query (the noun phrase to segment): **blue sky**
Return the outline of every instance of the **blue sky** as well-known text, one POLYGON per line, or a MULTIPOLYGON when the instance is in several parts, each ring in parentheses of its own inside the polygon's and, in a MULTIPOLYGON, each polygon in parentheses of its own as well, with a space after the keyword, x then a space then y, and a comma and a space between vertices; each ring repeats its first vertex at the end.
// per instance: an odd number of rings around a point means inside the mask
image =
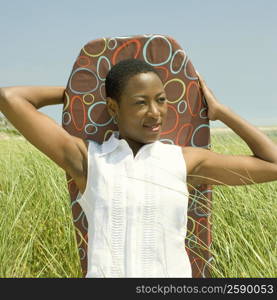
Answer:
MULTIPOLYGON (((276 87, 277 71, 277 0, 204 0, 192 1, 180 0, 168 1, 148 0, 130 1, 120 0, 116 1, 60 0, 13 1, 1 1, 0 22, 1 47, 0 66, 0 86, 23 85, 66 85, 74 62, 82 46, 93 38, 155 33, 170 35, 176 39, 184 49, 196 68, 202 75, 219 100, 254 125, 277 125, 277 91, 276 87)), ((61 124, 62 105, 40 109, 45 113, 61 124)), ((211 126, 225 126, 219 121, 211 122, 211 126)))

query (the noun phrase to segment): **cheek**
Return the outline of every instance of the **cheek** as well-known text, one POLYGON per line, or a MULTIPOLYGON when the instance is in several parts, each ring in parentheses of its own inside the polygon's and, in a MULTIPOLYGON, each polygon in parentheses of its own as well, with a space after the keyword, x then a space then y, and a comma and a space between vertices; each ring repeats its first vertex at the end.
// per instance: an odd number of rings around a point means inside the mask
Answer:
POLYGON ((162 113, 165 117, 166 116, 168 111, 168 107, 167 104, 163 107, 162 112, 162 113))
POLYGON ((140 111, 135 110, 131 109, 127 110, 129 111, 122 111, 119 116, 119 120, 120 119, 122 125, 127 124, 125 123, 131 124, 135 124, 139 123, 142 117, 143 117, 143 113, 140 111))
POLYGON ((145 113, 145 109, 136 107, 137 106, 132 106, 134 107, 129 107, 129 109, 124 111, 123 115, 127 120, 127 118, 132 120, 133 119, 137 119, 143 117, 143 116, 145 113))

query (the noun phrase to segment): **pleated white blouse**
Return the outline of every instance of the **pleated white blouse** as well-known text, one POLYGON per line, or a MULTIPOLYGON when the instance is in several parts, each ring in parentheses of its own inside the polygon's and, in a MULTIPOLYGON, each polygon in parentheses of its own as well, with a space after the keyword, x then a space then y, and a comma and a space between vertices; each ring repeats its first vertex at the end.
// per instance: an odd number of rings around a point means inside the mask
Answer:
POLYGON ((159 141, 144 145, 138 152, 135 157, 127 142, 123 139, 118 139, 119 134, 115 131, 109 140, 100 145, 92 141, 89 142, 88 151, 88 173, 86 190, 82 196, 79 192, 77 201, 81 206, 88 220, 88 271, 85 277, 191 277, 191 265, 186 251, 184 242, 186 234, 187 222, 188 191, 186 181, 186 166, 180 146, 165 144, 159 141))

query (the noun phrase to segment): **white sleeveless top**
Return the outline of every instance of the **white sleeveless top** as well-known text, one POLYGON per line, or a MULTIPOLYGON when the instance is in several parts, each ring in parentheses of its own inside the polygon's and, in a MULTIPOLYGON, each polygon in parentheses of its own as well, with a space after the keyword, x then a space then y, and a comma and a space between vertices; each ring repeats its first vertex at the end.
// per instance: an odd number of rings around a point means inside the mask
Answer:
POLYGON ((88 271, 85 277, 191 277, 191 265, 186 251, 184 242, 186 235, 187 221, 188 191, 186 183, 186 166, 180 146, 164 144, 159 141, 144 145, 134 157, 131 149, 124 139, 118 139, 118 131, 111 136, 109 140, 100 145, 92 141, 89 142, 88 151, 88 173, 86 190, 82 196, 79 192, 77 201, 81 206, 88 220, 88 271))

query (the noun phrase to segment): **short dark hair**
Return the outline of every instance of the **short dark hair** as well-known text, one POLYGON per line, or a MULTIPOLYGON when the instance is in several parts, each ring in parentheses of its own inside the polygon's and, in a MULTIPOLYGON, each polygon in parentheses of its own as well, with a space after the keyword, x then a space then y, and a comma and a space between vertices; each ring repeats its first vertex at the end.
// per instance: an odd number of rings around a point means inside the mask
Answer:
POLYGON ((141 60, 137 59, 127 59, 121 61, 113 66, 107 74, 105 83, 106 97, 110 97, 114 99, 118 102, 120 102, 120 98, 124 89, 127 84, 128 80, 135 75, 142 73, 154 72, 158 77, 159 75, 155 68, 149 64, 141 60))

